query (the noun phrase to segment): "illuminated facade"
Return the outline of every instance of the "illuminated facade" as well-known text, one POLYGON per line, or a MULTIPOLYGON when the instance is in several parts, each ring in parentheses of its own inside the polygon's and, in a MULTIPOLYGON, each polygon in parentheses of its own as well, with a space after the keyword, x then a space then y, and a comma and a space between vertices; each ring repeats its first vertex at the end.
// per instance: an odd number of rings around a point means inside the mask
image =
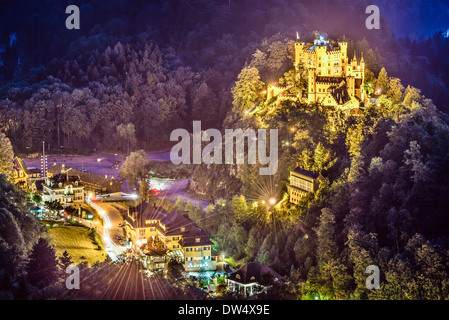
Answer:
POLYGON ((70 172, 71 175, 78 176, 80 181, 84 185, 84 189, 87 194, 97 195, 98 194, 109 194, 115 196, 121 196, 121 187, 122 181, 116 179, 112 177, 103 176, 91 173, 85 172, 71 168, 67 168, 64 164, 60 165, 55 164, 47 170, 47 177, 51 178, 52 177, 62 172, 63 171, 70 172))
POLYGON ((51 178, 46 178, 45 182, 42 186, 42 193, 43 201, 58 201, 63 207, 70 206, 77 208, 81 207, 84 202, 84 185, 79 181, 79 177, 67 174, 68 172, 63 171, 56 175, 51 178))
POLYGON ((164 248, 172 252, 183 260, 184 270, 189 271, 216 270, 216 257, 212 256, 212 247, 213 243, 209 240, 209 235, 200 228, 188 217, 186 212, 175 211, 169 214, 163 209, 154 205, 152 206, 145 201, 133 208, 129 208, 125 218, 125 231, 128 237, 135 245, 140 246, 146 244, 151 244, 156 242, 161 242, 164 248))
POLYGON ((20 158, 16 157, 13 161, 13 182, 17 185, 22 189, 24 190, 27 188, 28 182, 27 183, 28 176, 22 161, 20 158))

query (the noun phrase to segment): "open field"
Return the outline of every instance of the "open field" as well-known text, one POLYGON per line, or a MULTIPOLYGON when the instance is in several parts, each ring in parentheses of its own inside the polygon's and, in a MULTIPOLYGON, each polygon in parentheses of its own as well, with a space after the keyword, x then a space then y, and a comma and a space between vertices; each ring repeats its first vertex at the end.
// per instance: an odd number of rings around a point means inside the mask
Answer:
POLYGON ((98 261, 103 261, 106 257, 106 253, 102 250, 97 250, 97 246, 89 235, 89 229, 82 227, 60 227, 58 228, 53 228, 49 229, 49 233, 55 248, 57 256, 60 256, 66 250, 72 257, 74 263, 78 263, 86 261, 91 265, 98 261), (83 255, 86 259, 80 259, 83 255))

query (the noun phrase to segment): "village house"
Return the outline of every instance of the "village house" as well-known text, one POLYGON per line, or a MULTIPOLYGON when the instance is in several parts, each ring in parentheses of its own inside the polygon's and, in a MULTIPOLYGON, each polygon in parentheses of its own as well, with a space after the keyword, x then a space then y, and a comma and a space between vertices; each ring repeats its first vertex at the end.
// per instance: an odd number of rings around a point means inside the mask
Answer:
POLYGON ((66 171, 64 170, 50 178, 46 178, 45 182, 42 186, 42 195, 43 201, 58 201, 64 207, 71 206, 75 208, 80 208, 84 202, 84 186, 80 181, 78 176, 71 175, 66 171))
POLYGON ((55 164, 47 170, 47 176, 51 178, 52 177, 58 174, 63 170, 70 171, 70 174, 78 176, 80 181, 84 186, 85 193, 89 195, 108 194, 121 196, 121 187, 122 181, 116 179, 112 177, 103 176, 78 170, 71 168, 65 168, 65 164, 59 165, 55 164))
POLYGON ((28 176, 24 165, 21 159, 17 157, 16 156, 13 160, 13 182, 23 190, 27 189, 28 183, 28 176))
POLYGON ((192 220, 188 218, 187 212, 176 211, 169 213, 163 209, 155 205, 151 205, 147 202, 141 202, 138 206, 129 208, 125 216, 125 231, 128 239, 132 241, 134 245, 141 246, 145 244, 151 246, 159 244, 171 254, 182 262, 186 271, 216 270, 216 257, 212 256, 212 247, 213 243, 209 240, 209 235, 196 225, 192 220))
POLYGON ((308 193, 317 191, 320 183, 324 178, 321 174, 303 169, 297 166, 294 170, 290 171, 290 176, 289 178, 290 182, 287 186, 289 197, 289 202, 294 204, 298 204, 302 197, 308 193))

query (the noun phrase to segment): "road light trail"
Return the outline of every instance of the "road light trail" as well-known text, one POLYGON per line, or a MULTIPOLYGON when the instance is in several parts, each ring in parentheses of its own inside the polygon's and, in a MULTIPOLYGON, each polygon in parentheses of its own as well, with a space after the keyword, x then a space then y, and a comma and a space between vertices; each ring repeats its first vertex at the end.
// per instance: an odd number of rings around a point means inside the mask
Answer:
POLYGON ((114 250, 115 252, 110 251, 112 250, 106 250, 107 253, 113 261, 117 261, 117 256, 121 254, 123 252, 122 251, 119 246, 117 246, 110 236, 109 231, 112 226, 111 220, 110 219, 108 215, 99 205, 95 203, 89 198, 87 198, 86 201, 90 206, 94 208, 103 220, 104 221, 103 232, 103 241, 105 242, 106 246, 114 250))

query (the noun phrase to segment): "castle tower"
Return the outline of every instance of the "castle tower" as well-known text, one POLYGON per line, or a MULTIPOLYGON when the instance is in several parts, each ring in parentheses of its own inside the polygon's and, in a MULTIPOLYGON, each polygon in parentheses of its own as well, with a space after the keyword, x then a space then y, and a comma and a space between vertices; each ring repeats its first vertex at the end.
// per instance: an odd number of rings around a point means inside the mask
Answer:
POLYGON ((315 86, 316 80, 316 73, 315 68, 311 68, 309 69, 308 70, 308 102, 316 102, 316 84, 315 86))
POLYGON ((299 42, 295 42, 295 68, 298 69, 298 65, 302 62, 304 62, 303 49, 304 51, 304 43, 299 42))
POLYGON ((357 66, 357 62, 356 53, 354 50, 354 55, 352 60, 351 62, 352 70, 355 70, 357 66))
POLYGON ((341 50, 341 54, 342 60, 346 62, 347 64, 347 58, 348 60, 347 53, 347 44, 348 46, 347 42, 343 41, 341 42, 339 42, 339 43, 341 50))

